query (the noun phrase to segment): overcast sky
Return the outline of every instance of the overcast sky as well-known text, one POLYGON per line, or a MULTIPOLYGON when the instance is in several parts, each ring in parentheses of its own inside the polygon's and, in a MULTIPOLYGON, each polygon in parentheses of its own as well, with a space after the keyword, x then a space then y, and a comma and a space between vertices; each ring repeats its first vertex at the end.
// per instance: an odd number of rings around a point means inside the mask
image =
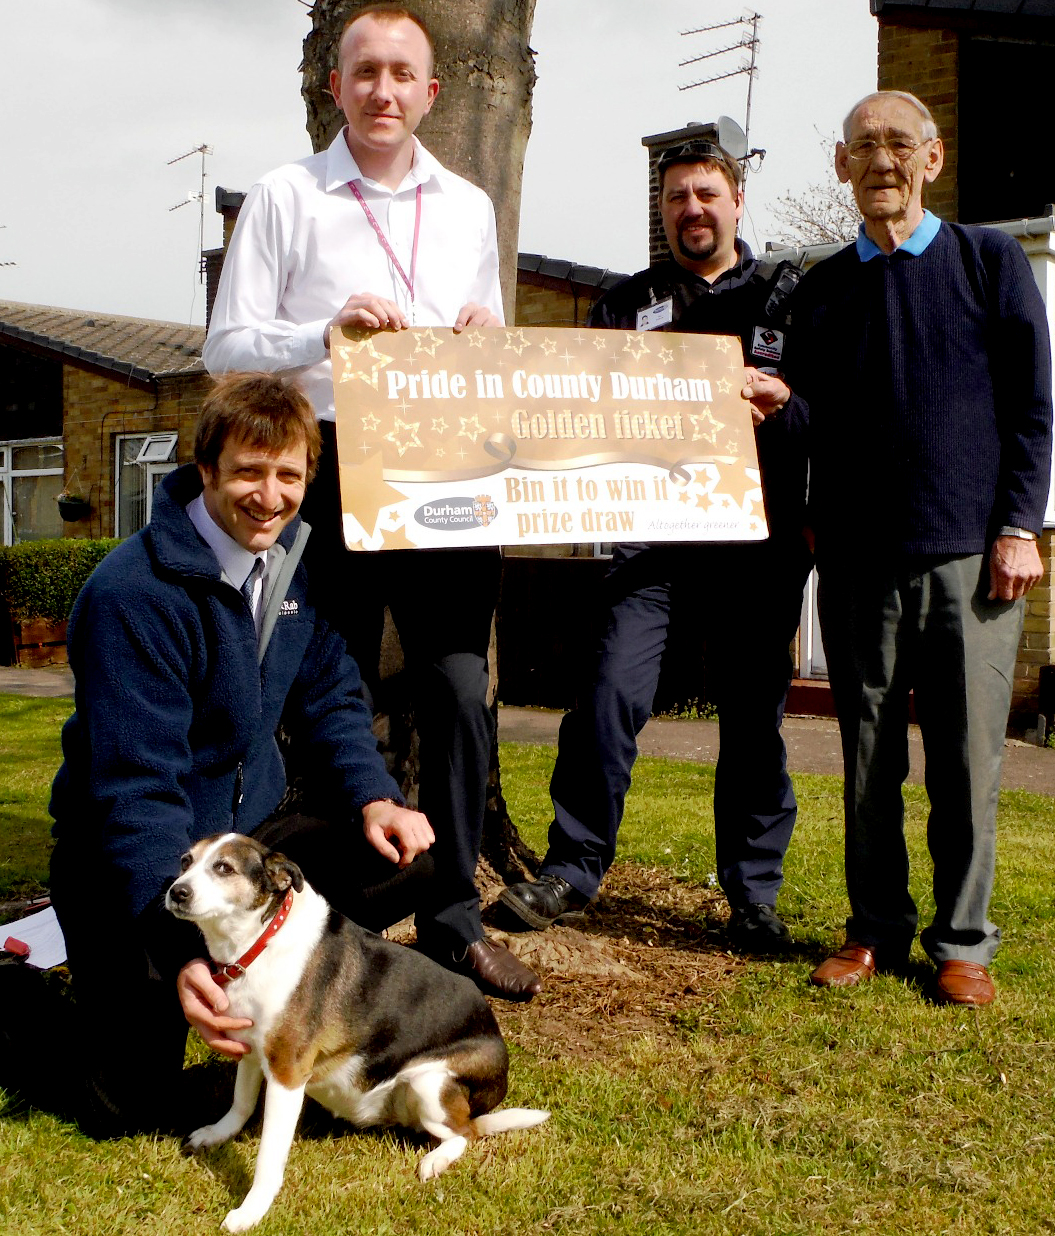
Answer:
MULTIPOLYGON (((298 72, 302 41, 311 26, 306 6, 292 0, 0 0, 0 298, 178 321, 204 322, 204 289, 197 280, 199 207, 186 199, 200 188, 201 163, 197 154, 168 167, 168 161, 206 142, 214 150, 206 160, 205 248, 219 246, 222 231, 213 207, 214 186, 246 190, 263 171, 309 153, 298 72)), ((747 52, 736 51, 681 69, 680 62, 739 42, 743 26, 686 36, 681 32, 733 20, 754 10, 718 0, 537 0, 532 42, 538 75, 524 179, 519 249, 629 273, 647 264, 647 157, 640 138, 725 114, 744 125, 748 75, 681 92, 679 86, 746 65, 747 52)), ((778 233, 769 206, 785 191, 800 192, 826 175, 818 134, 833 134, 852 102, 875 87, 877 33, 867 0, 769 0, 762 22, 750 128, 750 142, 769 151, 760 172, 749 180, 745 237, 759 250, 778 233)))

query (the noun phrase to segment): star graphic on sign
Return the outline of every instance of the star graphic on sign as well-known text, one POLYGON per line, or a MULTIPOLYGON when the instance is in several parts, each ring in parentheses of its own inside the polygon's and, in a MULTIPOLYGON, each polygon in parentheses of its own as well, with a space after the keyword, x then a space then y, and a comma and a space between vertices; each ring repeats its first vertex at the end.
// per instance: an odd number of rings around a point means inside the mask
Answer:
POLYGON ((557 343, 547 337, 541 342, 540 346, 544 354, 551 355, 556 351, 557 343))
POLYGON ((471 417, 459 417, 461 427, 457 436, 468 438, 474 444, 479 436, 486 432, 485 428, 481 423, 478 417, 474 415, 471 417))
POLYGON ((709 405, 704 405, 700 415, 689 413, 689 419, 693 426, 692 441, 705 440, 715 442, 719 432, 725 428, 725 424, 716 420, 713 415, 709 405))
POLYGON ((398 528, 392 530, 381 529, 383 548, 387 550, 394 549, 407 549, 416 548, 415 543, 408 539, 405 532, 404 525, 401 524, 398 528))
POLYGON ((665 365, 673 362, 674 358, 673 350, 665 347, 660 349, 658 355, 658 359, 664 363, 665 365))
POLYGON ((698 367, 701 373, 707 374, 709 368, 705 360, 700 360, 698 367))
POLYGON ((688 490, 682 490, 678 495, 678 501, 685 504, 696 504, 696 499, 688 490))
POLYGON ((719 392, 723 394, 728 394, 732 391, 732 386, 728 379, 723 377, 717 381, 716 385, 719 392))
POLYGON ((713 492, 727 495, 742 509, 746 509, 745 504, 749 502, 753 503, 755 499, 747 496, 755 492, 760 493, 759 471, 748 469, 741 461, 736 464, 718 466, 719 476, 713 492))
POLYGON ((382 455, 380 451, 376 451, 361 464, 340 464, 340 474, 342 511, 353 516, 368 535, 372 535, 382 509, 404 499, 406 495, 388 484, 384 479, 382 455))
POLYGON ((525 338, 522 329, 514 330, 507 330, 506 335, 506 349, 515 351, 519 357, 526 348, 530 346, 529 341, 525 338))
POLYGON ((381 423, 379 419, 372 413, 360 418, 362 426, 364 432, 369 433, 375 432, 379 427, 381 423))
POLYGON ((408 403, 405 397, 396 405, 404 415, 415 405, 408 403))
POLYGON ((376 350, 374 334, 358 340, 352 339, 336 345, 334 349, 345 363, 339 382, 349 382, 357 378, 378 389, 378 371, 392 362, 393 357, 376 350), (372 362, 368 371, 363 365, 368 362, 372 362))
POLYGON ((749 530, 756 532, 764 532, 767 530, 765 525, 761 519, 756 516, 752 516, 749 521, 749 530))
POLYGON ((441 435, 445 433, 449 427, 442 416, 432 420, 431 425, 432 432, 441 435))
POLYGON ((645 341, 644 333, 639 333, 629 335, 624 346, 623 350, 633 356, 635 360, 639 360, 644 355, 651 351, 645 341))
POLYGON ((387 434, 383 438, 395 446, 401 459, 409 448, 419 447, 423 445, 418 435, 421 422, 407 423, 396 417, 392 430, 387 434))
POLYGON ((402 522, 402 518, 398 509, 399 508, 394 508, 389 511, 387 517, 390 523, 394 525, 398 525, 402 522))
POLYGON ((465 335, 471 347, 478 347, 482 348, 485 341, 485 335, 478 329, 474 328, 465 335))
POLYGON ((437 337, 431 327, 420 331, 417 336, 415 343, 414 356, 421 352, 435 358, 437 348, 441 346, 444 341, 437 337))
POLYGON ((722 336, 718 336, 715 340, 715 346, 718 351, 724 354, 729 351, 732 345, 728 337, 722 336))
POLYGON ((561 354, 559 358, 565 361, 566 365, 573 363, 577 358, 571 354, 566 349, 565 353, 561 354))
POLYGON ((594 335, 593 343, 596 349, 602 351, 608 347, 608 341, 603 334, 598 333, 594 335))

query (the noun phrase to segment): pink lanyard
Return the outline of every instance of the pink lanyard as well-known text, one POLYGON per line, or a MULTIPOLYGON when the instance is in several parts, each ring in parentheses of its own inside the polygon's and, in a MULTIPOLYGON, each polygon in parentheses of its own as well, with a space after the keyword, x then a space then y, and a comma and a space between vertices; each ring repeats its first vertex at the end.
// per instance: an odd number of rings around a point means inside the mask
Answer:
POLYGON ((416 211, 410 277, 406 275, 381 227, 357 186, 354 182, 349 182, 349 187, 361 206, 381 245, 406 285, 412 304, 415 298, 414 286, 421 216, 422 186, 418 185, 416 191, 416 211))

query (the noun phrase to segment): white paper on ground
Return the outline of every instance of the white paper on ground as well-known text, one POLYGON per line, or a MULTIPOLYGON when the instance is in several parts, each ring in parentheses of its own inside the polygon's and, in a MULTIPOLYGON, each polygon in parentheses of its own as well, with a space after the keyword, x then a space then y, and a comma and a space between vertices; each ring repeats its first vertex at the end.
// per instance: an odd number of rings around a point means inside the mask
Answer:
POLYGON ((65 963, 67 956, 65 941, 54 910, 50 907, 0 928, 0 933, 5 941, 11 937, 29 946, 30 952, 26 963, 38 968, 45 969, 65 963))

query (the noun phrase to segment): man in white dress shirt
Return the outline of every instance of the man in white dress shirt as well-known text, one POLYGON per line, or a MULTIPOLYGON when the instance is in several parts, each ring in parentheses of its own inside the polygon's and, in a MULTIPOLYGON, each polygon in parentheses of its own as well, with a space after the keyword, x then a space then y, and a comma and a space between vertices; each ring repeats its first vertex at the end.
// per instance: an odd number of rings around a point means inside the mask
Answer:
POLYGON ((325 447, 302 511, 314 530, 306 556, 314 586, 327 588, 331 619, 341 628, 368 688, 376 694, 384 605, 390 608, 414 683, 415 718, 421 742, 420 805, 436 831, 436 901, 417 915, 419 942, 437 960, 472 977, 489 995, 528 1000, 542 988, 537 976, 504 947, 484 938, 474 877, 482 830, 493 722, 487 703, 487 650, 500 575, 498 550, 439 550, 348 554, 342 537, 329 348, 331 332, 344 326, 396 331, 412 326, 486 327, 503 325, 494 209, 486 193, 443 168, 413 135, 439 91, 431 37, 420 18, 404 8, 382 3, 361 10, 345 25, 329 86, 348 123, 326 151, 268 173, 247 194, 220 279, 203 359, 211 372, 239 369, 295 370, 320 419, 325 447))

